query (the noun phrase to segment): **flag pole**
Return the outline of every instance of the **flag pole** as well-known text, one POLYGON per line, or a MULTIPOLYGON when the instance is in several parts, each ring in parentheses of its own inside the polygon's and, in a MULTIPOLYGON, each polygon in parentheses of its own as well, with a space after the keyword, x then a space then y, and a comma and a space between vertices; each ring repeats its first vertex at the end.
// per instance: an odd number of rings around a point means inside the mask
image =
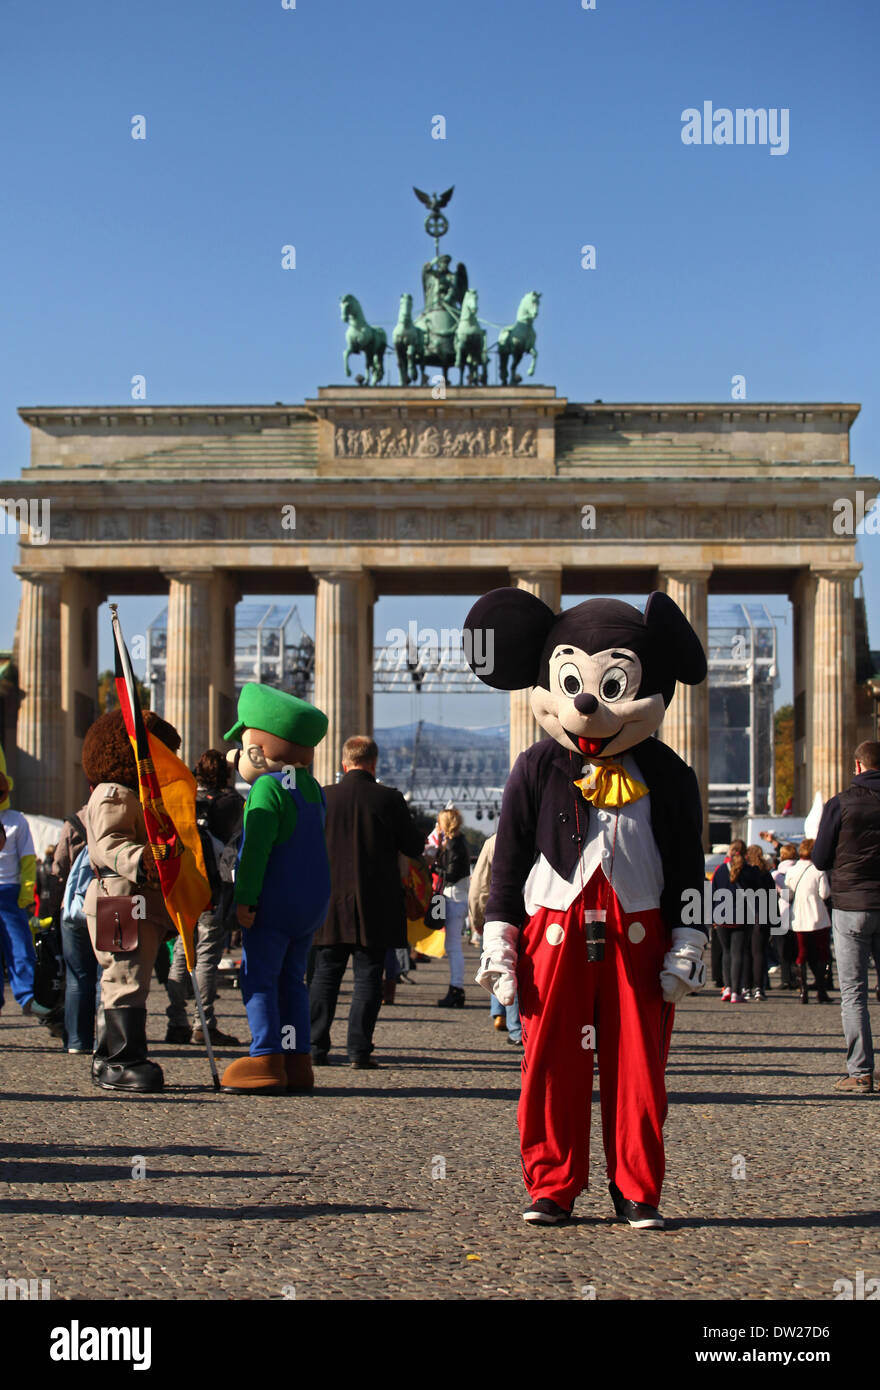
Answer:
POLYGON ((211 1069, 214 1090, 219 1092, 221 1087, 208 1026, 205 1014, 199 986, 196 976, 195 968, 189 971, 192 984, 195 1002, 200 1021, 203 1036, 211 1069))
MULTIPOLYGON (((136 734, 129 732, 133 742, 137 743, 138 773, 141 801, 143 805, 143 782, 140 759, 147 755, 141 749, 141 735, 145 743, 149 741, 142 723, 134 679, 118 616, 118 605, 112 602, 109 606, 111 611, 117 660, 117 688, 120 676, 124 684, 130 715, 136 734)), ((187 939, 184 929, 184 922, 178 910, 174 911, 178 933, 181 938, 192 984, 195 1002, 201 1025, 211 1069, 214 1091, 220 1091, 221 1087, 200 991, 195 972, 195 959, 190 963, 187 939)), ((159 872, 159 877, 167 909, 171 910, 159 872)), ((150 827, 147 823, 148 844, 150 842, 150 827)), ((157 798, 161 806, 161 794, 157 790, 157 798)), ((120 689, 120 706, 122 701, 120 689)))

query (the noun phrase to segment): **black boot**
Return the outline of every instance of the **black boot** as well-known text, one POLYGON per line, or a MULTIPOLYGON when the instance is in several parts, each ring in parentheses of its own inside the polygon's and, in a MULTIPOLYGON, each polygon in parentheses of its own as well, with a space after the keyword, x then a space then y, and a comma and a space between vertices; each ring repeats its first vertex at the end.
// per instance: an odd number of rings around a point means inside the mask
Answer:
POLYGON ((146 1024, 146 1008, 105 1009, 104 1014, 106 1059, 96 1075, 93 1062, 93 1078, 98 1086, 104 1089, 141 1093, 162 1091, 164 1079, 161 1067, 147 1059, 146 1024))
POLYGON ((813 971, 816 984, 817 1001, 821 1004, 826 1004, 831 1002, 826 987, 826 979, 824 969, 820 968, 820 971, 813 971))
POLYGON ((99 1084, 99 1078, 106 1065, 107 1059, 107 1041, 106 1028, 104 1022, 104 1014, 103 1009, 96 1020, 96 1044, 91 1067, 91 1076, 94 1084, 99 1084))
POLYGON ((800 999, 802 1004, 806 1004, 809 1002, 808 993, 808 965, 805 963, 799 967, 800 983, 800 999))
POLYGON ((438 1006, 452 1008, 464 1008, 465 1004, 465 993, 463 988, 450 986, 446 996, 437 1002, 438 1006))

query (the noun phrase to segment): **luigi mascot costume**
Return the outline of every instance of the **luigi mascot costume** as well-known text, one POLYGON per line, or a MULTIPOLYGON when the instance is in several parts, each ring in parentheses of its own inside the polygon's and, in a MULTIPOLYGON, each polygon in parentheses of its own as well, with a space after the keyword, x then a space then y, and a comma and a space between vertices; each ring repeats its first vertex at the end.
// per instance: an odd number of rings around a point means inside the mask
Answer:
POLYGON ((305 964, 314 934, 325 918, 330 900, 330 873, 324 833, 325 801, 323 791, 309 771, 315 747, 327 733, 328 719, 318 708, 285 692, 251 682, 243 687, 238 702, 238 721, 225 736, 227 741, 241 741, 242 751, 227 755, 251 788, 244 808, 243 833, 234 884, 234 899, 243 939, 241 986, 252 1037, 250 1056, 237 1059, 226 1068, 220 1083, 226 1091, 269 1094, 311 1090, 314 1082, 310 1050, 310 1016, 305 964))

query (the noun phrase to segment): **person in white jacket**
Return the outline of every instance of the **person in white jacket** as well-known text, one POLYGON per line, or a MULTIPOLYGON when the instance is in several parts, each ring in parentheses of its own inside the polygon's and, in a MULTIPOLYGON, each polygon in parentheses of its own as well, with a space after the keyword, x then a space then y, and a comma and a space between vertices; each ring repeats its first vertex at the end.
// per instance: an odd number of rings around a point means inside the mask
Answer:
POLYGON ((812 970, 816 985, 818 1003, 831 1003, 825 985, 825 969, 829 959, 831 922, 825 900, 830 897, 830 883, 827 875, 813 864, 811 858, 814 839, 803 839, 798 848, 798 862, 787 872, 785 885, 788 891, 792 924, 798 945, 797 962, 800 978, 800 1001, 805 1004, 809 1002, 808 979, 808 966, 812 970))

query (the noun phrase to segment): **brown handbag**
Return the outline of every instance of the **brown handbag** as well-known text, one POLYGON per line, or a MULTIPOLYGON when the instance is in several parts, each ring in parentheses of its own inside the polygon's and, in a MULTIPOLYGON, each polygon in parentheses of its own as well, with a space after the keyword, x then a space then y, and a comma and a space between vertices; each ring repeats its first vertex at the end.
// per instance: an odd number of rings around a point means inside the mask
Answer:
POLYGON ((96 949, 113 954, 134 952, 138 945, 138 921, 143 919, 143 896, 110 896, 104 888, 103 881, 99 879, 99 885, 105 896, 99 895, 96 906, 96 949), (134 903, 140 904, 140 916, 134 916, 134 903))

